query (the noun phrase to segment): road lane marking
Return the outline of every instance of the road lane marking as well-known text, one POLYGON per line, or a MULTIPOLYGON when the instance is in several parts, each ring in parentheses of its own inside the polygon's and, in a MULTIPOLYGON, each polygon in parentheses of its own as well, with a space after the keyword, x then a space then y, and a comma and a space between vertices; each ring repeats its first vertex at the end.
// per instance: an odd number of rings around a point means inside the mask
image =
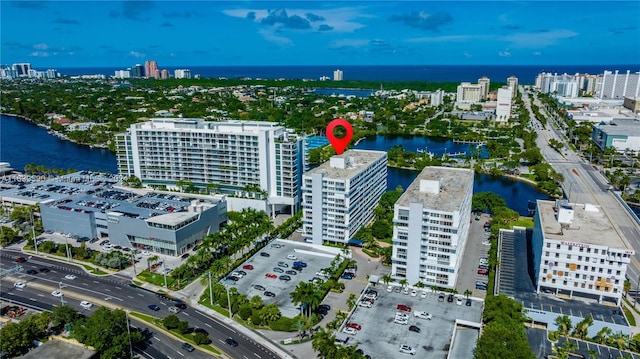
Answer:
POLYGON ((103 288, 104 291, 106 291, 110 292, 111 290, 107 288, 103 288))
POLYGON ((176 351, 177 353, 184 357, 185 355, 180 352, 181 351, 176 351))
POLYGON ((156 341, 160 341, 162 340, 156 337, 154 337, 152 338, 158 340, 156 341))
POLYGON ((256 357, 261 358, 261 356, 256 353, 253 353, 256 357))
POLYGON ((128 298, 133 299, 134 299, 134 297, 127 295, 128 298))
POLYGON ((209 324, 207 323, 206 323, 204 323, 205 325, 211 328, 213 327, 209 324))

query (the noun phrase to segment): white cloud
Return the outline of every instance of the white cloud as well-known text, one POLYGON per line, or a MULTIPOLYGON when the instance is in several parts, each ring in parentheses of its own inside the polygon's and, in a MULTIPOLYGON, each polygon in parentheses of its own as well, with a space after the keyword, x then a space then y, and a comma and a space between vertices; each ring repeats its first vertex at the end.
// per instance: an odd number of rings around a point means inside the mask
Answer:
POLYGON ((533 53, 534 56, 538 56, 542 55, 542 53, 538 51, 537 51, 533 53))
POLYGON ((511 55, 511 53, 507 50, 505 51, 501 51, 499 52, 499 56, 504 57, 510 57, 511 55))
POLYGON ((28 56, 35 57, 48 57, 49 55, 49 53, 45 51, 34 51, 28 56))
POLYGON ((331 48, 356 47, 357 48, 364 47, 368 46, 370 44, 371 40, 367 39, 339 39, 341 40, 336 40, 330 43, 329 46, 331 48))
POLYGON ((464 57, 469 58, 473 56, 469 53, 467 52, 466 52, 464 52, 464 57))
MULTIPOLYGON (((330 9, 285 9, 289 17, 296 15, 302 18, 306 18, 306 14, 311 13, 325 19, 323 20, 311 22, 311 30, 315 31, 322 25, 327 25, 332 27, 331 32, 350 32, 365 27, 365 25, 356 21, 359 18, 374 18, 364 8, 350 7, 330 9)), ((229 16, 238 18, 249 19, 248 14, 252 14, 251 18, 254 22, 259 23, 265 18, 269 16, 269 11, 266 9, 246 9, 233 9, 223 10, 223 13, 229 16)))
POLYGON ((493 36, 487 35, 447 35, 445 36, 431 36, 425 37, 409 38, 404 41, 409 42, 428 42, 432 43, 439 42, 451 42, 474 41, 490 39, 493 36))
POLYGON ((33 47, 34 50, 46 50, 50 47, 47 44, 43 43, 37 43, 39 44, 34 44, 33 47))
POLYGON ((130 55, 137 58, 144 58, 146 55, 143 53, 142 53, 135 51, 130 51, 129 54, 130 55))
POLYGON ((549 46, 555 44, 560 40, 565 39, 572 38, 580 34, 571 30, 566 30, 562 29, 560 30, 554 30, 526 33, 516 33, 502 37, 501 40, 509 42, 511 47, 530 48, 537 48, 549 46))
POLYGON ((280 45, 291 45, 292 43, 291 39, 284 37, 276 35, 271 31, 264 29, 260 29, 258 32, 264 39, 270 42, 280 45))

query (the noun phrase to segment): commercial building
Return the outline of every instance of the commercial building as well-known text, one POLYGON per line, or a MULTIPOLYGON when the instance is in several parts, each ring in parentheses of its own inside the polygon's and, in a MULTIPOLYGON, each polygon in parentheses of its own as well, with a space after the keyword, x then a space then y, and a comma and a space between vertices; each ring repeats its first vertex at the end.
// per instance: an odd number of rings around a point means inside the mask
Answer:
POLYGON ((126 69, 128 70, 115 70, 115 72, 114 77, 118 79, 127 79, 131 77, 131 73, 130 69, 126 69))
POLYGON ((634 114, 640 114, 640 97, 625 97, 623 101, 623 107, 630 110, 634 114))
POLYGON ((16 71, 17 76, 22 77, 28 77, 29 73, 32 69, 31 64, 29 63, 14 63, 12 66, 13 70, 16 71))
POLYGON ((327 243, 336 244, 346 244, 359 230, 373 219, 373 211, 386 188, 387 182, 387 152, 376 151, 350 150, 340 155, 331 157, 329 161, 304 174, 302 191, 303 205, 303 234, 307 242, 320 245, 327 243))
POLYGON ((497 93, 496 112, 496 121, 505 122, 511 117, 512 88, 510 87, 504 87, 499 89, 497 93))
POLYGON ((457 102, 468 103, 478 102, 485 97, 483 97, 484 85, 478 84, 472 84, 469 82, 462 82, 457 88, 457 95, 456 100, 457 102))
POLYGON ((640 72, 631 73, 628 69, 625 74, 620 74, 618 70, 614 72, 610 71, 604 71, 597 86, 597 97, 604 99, 622 99, 625 97, 636 97, 640 96, 640 72))
POLYGON ((623 153, 627 152, 636 153, 640 153, 640 121, 631 119, 627 120, 621 120, 617 119, 607 123, 603 122, 593 126, 592 133, 592 140, 603 152, 608 148, 612 147, 618 152, 623 153))
POLYGON ((453 288, 456 282, 470 228, 474 175, 473 171, 469 169, 438 167, 425 167, 394 205, 394 213, 392 268, 391 276, 396 280, 406 279, 410 285, 419 282, 427 286, 434 285, 446 288, 453 288))
POLYGON ((120 175, 138 177, 144 185, 176 187, 179 181, 189 182, 202 189, 229 195, 230 210, 238 210, 250 206, 268 213, 295 213, 300 207, 300 188, 304 154, 301 140, 282 126, 272 122, 242 121, 208 122, 202 119, 168 118, 155 118, 148 121, 131 125, 127 132, 116 135, 116 153, 120 175))
POLYGON ((136 64, 132 69, 131 77, 136 78, 140 78, 145 77, 145 68, 144 66, 140 64, 136 64))
POLYGON ((507 86, 511 88, 512 89, 512 93, 511 97, 514 98, 517 96, 518 92, 518 78, 515 76, 511 76, 507 78, 507 86))
POLYGON ((620 305, 627 268, 634 253, 633 248, 618 234, 610 220, 598 207, 590 204, 572 204, 565 200, 550 201, 538 199, 532 238, 532 244, 534 259, 534 269, 538 292, 551 290, 556 293, 572 298, 577 296, 620 305))
POLYGON ((154 78, 159 79, 159 69, 156 61, 155 60, 151 60, 151 61, 147 60, 145 63, 145 76, 148 78, 154 78))
POLYGON ((333 80, 336 81, 342 81, 343 79, 343 71, 338 69, 333 72, 333 80))
POLYGON ((485 101, 488 97, 490 88, 490 80, 488 77, 484 76, 479 79, 478 78, 478 83, 481 87, 481 99, 485 101))
POLYGON ((191 71, 188 69, 175 69, 174 72, 174 77, 177 79, 191 79, 191 71))

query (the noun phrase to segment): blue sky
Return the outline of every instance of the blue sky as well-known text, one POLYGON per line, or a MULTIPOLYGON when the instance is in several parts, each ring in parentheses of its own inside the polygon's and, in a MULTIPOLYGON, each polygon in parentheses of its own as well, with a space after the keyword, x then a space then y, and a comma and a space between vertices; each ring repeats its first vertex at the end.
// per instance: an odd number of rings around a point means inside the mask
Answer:
POLYGON ((640 1, 528 1, 469 2, 457 1, 438 2, 434 1, 205 1, 2 1, 0 5, 0 63, 30 62, 35 68, 67 67, 130 66, 151 59, 158 61, 159 66, 250 65, 449 65, 640 64, 640 1))

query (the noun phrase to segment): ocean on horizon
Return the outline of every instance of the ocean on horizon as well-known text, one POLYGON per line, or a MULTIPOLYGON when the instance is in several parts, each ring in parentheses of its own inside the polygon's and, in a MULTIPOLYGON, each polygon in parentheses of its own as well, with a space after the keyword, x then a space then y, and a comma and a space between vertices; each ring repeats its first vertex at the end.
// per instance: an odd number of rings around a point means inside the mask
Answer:
MULTIPOLYGON (((488 76, 492 82, 505 82, 509 76, 517 76, 520 84, 533 84, 537 75, 542 72, 575 74, 576 73, 601 74, 606 70, 614 71, 618 70, 623 73, 629 70, 634 73, 640 70, 640 65, 520 65, 516 66, 486 65, 469 66, 463 65, 372 65, 350 66, 327 65, 313 66, 172 66, 164 67, 159 63, 160 69, 167 69, 172 76, 175 69, 190 69, 192 76, 197 74, 204 78, 224 78, 235 79, 239 78, 266 79, 313 79, 318 80, 322 75, 332 78, 334 70, 339 69, 343 71, 343 80, 374 81, 415 81, 438 82, 460 82, 464 81, 475 82, 482 76, 488 76)), ((112 76, 116 70, 124 70, 128 67, 87 67, 85 68, 57 68, 59 73, 66 76, 97 74, 112 76)))

